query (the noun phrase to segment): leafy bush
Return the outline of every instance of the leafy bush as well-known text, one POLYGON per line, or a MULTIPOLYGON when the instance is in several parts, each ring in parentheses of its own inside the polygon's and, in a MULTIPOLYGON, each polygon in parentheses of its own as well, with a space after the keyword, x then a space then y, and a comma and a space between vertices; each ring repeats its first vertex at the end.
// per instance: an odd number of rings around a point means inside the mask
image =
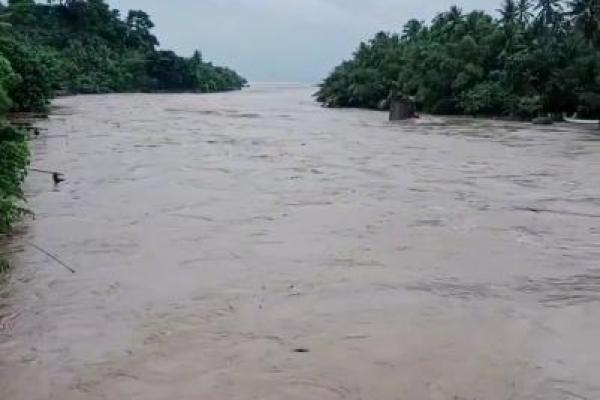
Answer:
POLYGON ((541 113, 542 109, 543 109, 542 98, 540 95, 535 95, 531 96, 527 96, 519 98, 517 104, 516 110, 516 114, 520 117, 524 118, 533 117, 541 113))
POLYGON ((11 88, 9 92, 13 102, 13 109, 21 111, 40 111, 46 109, 57 85, 55 72, 58 62, 52 51, 46 48, 34 45, 24 40, 19 40, 13 37, 0 37, 0 52, 10 63, 14 71, 21 78, 11 88))
POLYGON ((18 81, 19 77, 15 74, 9 61, 0 55, 0 118, 11 108, 12 102, 8 95, 8 90, 18 81))
POLYGON ((461 94, 459 105, 463 112, 469 114, 501 114, 507 110, 509 106, 509 96, 504 87, 500 82, 482 82, 469 89, 461 94))
POLYGON ((10 89, 20 82, 7 59, 0 55, 0 232, 6 231, 17 218, 23 213, 24 209, 20 206, 22 195, 20 187, 25 176, 29 158, 29 150, 23 133, 6 122, 5 114, 13 104, 7 93, 10 89))
POLYGON ((5 121, 0 121, 0 232, 4 232, 8 230, 14 221, 26 211, 22 206, 23 195, 21 189, 21 185, 26 175, 29 158, 29 150, 27 140, 25 134, 12 126, 5 121))

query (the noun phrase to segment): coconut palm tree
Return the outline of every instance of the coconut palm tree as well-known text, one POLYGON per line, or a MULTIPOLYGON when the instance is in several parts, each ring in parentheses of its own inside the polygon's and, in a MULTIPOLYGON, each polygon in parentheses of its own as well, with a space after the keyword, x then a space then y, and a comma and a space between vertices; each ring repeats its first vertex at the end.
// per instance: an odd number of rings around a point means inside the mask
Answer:
POLYGON ((600 38, 600 0, 573 0, 568 3, 570 8, 568 15, 572 18, 575 28, 579 30, 589 42, 597 43, 600 38))
POLYGON ((523 26, 526 26, 533 17, 531 10, 532 5, 530 0, 518 0, 516 13, 518 22, 523 26))
POLYGON ((539 0, 535 8, 538 11, 537 20, 540 26, 544 28, 551 28, 555 27, 562 17, 562 13, 563 9, 562 7, 561 0, 539 0))
POLYGON ((514 0, 504 0, 504 1, 500 9, 497 10, 501 16, 500 21, 504 26, 513 25, 516 20, 518 16, 518 12, 517 5, 514 0))
POLYGON ((423 22, 415 19, 411 19, 404 25, 402 38, 410 40, 416 38, 416 37, 423 27, 423 22))

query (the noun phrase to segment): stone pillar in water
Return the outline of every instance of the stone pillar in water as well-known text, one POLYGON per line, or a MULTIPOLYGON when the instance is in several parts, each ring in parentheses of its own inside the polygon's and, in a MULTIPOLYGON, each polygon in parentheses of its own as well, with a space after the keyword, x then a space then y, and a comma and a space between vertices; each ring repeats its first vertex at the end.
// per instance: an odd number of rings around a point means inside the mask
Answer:
POLYGON ((390 102, 390 113, 389 117, 390 121, 400 120, 404 120, 416 117, 416 106, 414 101, 408 99, 400 98, 392 98, 390 102))

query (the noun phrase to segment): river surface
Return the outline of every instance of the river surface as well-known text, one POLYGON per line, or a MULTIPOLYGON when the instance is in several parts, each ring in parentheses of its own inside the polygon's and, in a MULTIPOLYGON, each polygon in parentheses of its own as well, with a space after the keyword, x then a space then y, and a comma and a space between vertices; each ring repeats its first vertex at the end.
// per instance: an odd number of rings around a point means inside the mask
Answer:
POLYGON ((55 187, 47 175, 32 172, 25 187, 34 214, 3 247, 15 266, 2 285, 0 303, 0 400, 197 400, 378 400, 567 400, 600 400, 600 135, 597 129, 560 124, 548 127, 477 119, 425 117, 417 121, 389 124, 385 112, 322 109, 311 100, 312 87, 260 86, 242 92, 208 95, 117 95, 68 97, 56 100, 53 116, 37 125, 46 129, 33 143, 35 168, 64 171, 67 181, 55 187), (76 270, 74 274, 49 255, 76 270))

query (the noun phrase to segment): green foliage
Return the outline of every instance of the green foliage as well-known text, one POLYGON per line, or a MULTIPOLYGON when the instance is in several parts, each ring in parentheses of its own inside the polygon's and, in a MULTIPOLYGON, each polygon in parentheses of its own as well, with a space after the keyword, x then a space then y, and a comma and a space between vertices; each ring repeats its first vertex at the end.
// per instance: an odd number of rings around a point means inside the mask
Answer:
POLYGON ((464 14, 457 6, 437 15, 428 26, 413 19, 406 24, 401 35, 379 33, 367 43, 361 43, 351 60, 343 62, 325 79, 316 95, 318 100, 330 107, 361 107, 374 108, 393 91, 416 99, 420 108, 427 112, 450 114, 488 114, 518 117, 531 117, 540 113, 585 111, 596 116, 600 115, 600 107, 592 104, 590 93, 600 93, 600 3, 596 0, 573 0, 569 2, 557 0, 503 0, 497 19, 480 11, 464 14))
POLYGON ((543 104, 541 96, 537 95, 531 96, 524 96, 518 99, 517 106, 516 104, 515 114, 521 117, 527 117, 539 114, 543 108, 543 104))
POLYGON ((7 92, 20 83, 19 76, 15 74, 9 61, 0 55, 0 233, 6 231, 17 218, 25 211, 20 205, 22 197, 20 186, 25 176, 29 158, 29 150, 23 133, 6 122, 5 114, 13 104, 7 92))
POLYGON ((461 93, 459 103, 459 108, 468 114, 487 114, 491 115, 500 113, 507 108, 509 100, 509 96, 504 87, 500 82, 484 81, 486 82, 479 83, 473 87, 461 93))
POLYGON ((52 50, 44 47, 34 45, 27 41, 15 37, 0 37, 0 52, 10 63, 14 71, 20 78, 16 84, 12 85, 10 92, 14 109, 22 111, 38 111, 46 108, 53 94, 56 83, 55 78, 55 69, 57 65, 57 60, 52 50))
POLYGON ((14 221, 26 211, 21 205, 23 197, 21 189, 21 184, 25 178, 29 159, 29 152, 28 145, 25 134, 12 126, 5 121, 0 121, 0 232, 4 232, 9 229, 14 221))
POLYGON ((9 30, 1 34, 0 51, 12 64, 13 68, 22 78, 22 85, 14 87, 10 95, 13 99, 15 110, 43 110, 55 91, 66 93, 98 93, 136 91, 191 91, 200 92, 234 90, 241 88, 247 82, 231 70, 218 67, 194 58, 181 57, 172 52, 157 50, 158 40, 152 33, 153 23, 148 14, 140 10, 131 10, 123 20, 117 10, 112 10, 104 0, 76 0, 37 2, 31 0, 11 0, 0 13, 6 13, 12 26, 9 30))
POLYGON ((15 74, 9 61, 5 58, 0 55, 0 119, 12 106, 12 101, 8 95, 8 90, 13 87, 18 80, 19 76, 15 74))

